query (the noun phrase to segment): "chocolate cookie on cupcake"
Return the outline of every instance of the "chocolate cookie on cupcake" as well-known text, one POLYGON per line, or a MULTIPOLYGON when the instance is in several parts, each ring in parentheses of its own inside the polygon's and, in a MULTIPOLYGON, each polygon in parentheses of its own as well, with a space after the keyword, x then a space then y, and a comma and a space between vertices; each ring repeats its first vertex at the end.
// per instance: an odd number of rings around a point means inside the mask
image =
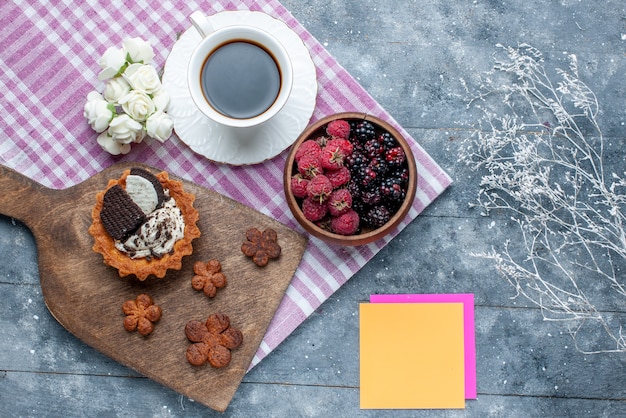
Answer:
POLYGON ((179 270, 182 265, 182 258, 192 253, 192 241, 201 235, 196 223, 199 217, 197 210, 192 206, 196 196, 184 191, 182 182, 171 180, 166 172, 154 174, 142 168, 133 168, 124 172, 119 179, 110 180, 105 190, 96 194, 96 204, 92 212, 92 224, 88 230, 95 240, 93 250, 103 255, 105 263, 117 269, 120 277, 135 275, 141 282, 152 275, 162 279, 168 269, 179 270))

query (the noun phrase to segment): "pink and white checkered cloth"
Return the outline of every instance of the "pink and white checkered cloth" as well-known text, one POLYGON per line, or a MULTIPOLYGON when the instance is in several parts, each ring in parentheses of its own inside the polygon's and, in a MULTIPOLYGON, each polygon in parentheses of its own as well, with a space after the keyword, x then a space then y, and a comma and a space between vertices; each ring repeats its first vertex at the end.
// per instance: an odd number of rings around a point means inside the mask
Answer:
POLYGON ((0 8, 0 163, 13 169, 48 187, 62 189, 81 182, 116 162, 130 160, 149 164, 228 196, 304 233, 290 213, 283 194, 282 177, 287 151, 261 164, 239 167, 216 164, 196 154, 174 135, 164 144, 147 140, 137 145, 124 157, 112 157, 96 143, 97 134, 89 127, 82 115, 87 93, 95 89, 101 92, 103 86, 96 76, 100 70, 97 61, 109 46, 119 47, 126 37, 140 37, 150 42, 156 52, 155 65, 161 69, 178 35, 189 27, 188 17, 194 10, 204 10, 208 15, 227 10, 247 9, 264 12, 283 21, 300 36, 309 50, 316 68, 319 88, 312 122, 329 114, 346 111, 364 112, 389 121, 411 142, 419 174, 418 191, 412 210, 394 234, 370 245, 352 248, 330 246, 312 237, 297 271, 253 361, 253 367, 280 343, 320 305, 364 265, 448 186, 452 180, 431 158, 337 62, 313 36, 276 0, 214 1, 209 3, 197 1, 152 2, 148 9, 135 2, 115 2, 94 6, 92 2, 77 2, 70 0, 10 0, 0 8))

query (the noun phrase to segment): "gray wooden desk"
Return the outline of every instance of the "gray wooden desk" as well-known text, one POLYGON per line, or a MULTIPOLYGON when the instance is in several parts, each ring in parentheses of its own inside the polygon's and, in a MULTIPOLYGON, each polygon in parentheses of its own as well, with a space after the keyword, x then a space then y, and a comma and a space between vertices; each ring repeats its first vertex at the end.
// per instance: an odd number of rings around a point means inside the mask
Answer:
MULTIPOLYGON (((626 354, 583 355, 575 350, 572 340, 557 323, 543 322, 540 311, 523 299, 512 299, 516 292, 486 261, 469 256, 471 251, 487 251, 517 233, 516 227, 502 219, 485 218, 467 207, 478 191, 477 179, 458 160, 458 151, 473 122, 466 109, 461 79, 467 80, 491 68, 496 43, 513 46, 526 41, 542 51, 549 66, 566 67, 566 54, 578 55, 581 78, 597 93, 601 108, 600 119, 609 153, 618 154, 615 170, 624 170, 626 107, 626 8, 623 1, 452 0, 378 2, 374 1, 286 0, 282 3, 450 174, 455 182, 444 194, 294 332, 283 344, 246 375, 225 416, 249 417, 352 416, 493 416, 497 417, 556 416, 626 416, 626 354), (476 313, 478 400, 468 402, 465 411, 365 411, 359 409, 358 304, 374 293, 475 293, 476 313)), ((49 315, 41 297, 33 238, 24 226, 0 215, 0 416, 222 416, 112 361, 74 338, 49 315)), ((614 307, 626 317, 626 305, 614 307)))

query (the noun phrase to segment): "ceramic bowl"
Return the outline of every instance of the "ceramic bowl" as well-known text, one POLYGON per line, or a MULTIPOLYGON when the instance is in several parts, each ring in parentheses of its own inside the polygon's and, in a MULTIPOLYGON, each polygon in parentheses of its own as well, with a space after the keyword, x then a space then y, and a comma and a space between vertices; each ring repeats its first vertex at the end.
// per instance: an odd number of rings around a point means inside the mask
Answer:
POLYGON ((287 158, 284 173, 284 191, 287 202, 295 218, 308 233, 328 243, 347 246, 355 246, 367 244, 380 239, 395 229, 405 217, 410 209, 415 197, 418 176, 414 156, 407 142, 397 130, 388 123, 376 117, 362 113, 355 113, 351 112, 331 115, 321 119, 306 128, 294 143, 287 158), (374 127, 377 135, 385 131, 391 134, 402 148, 406 156, 406 166, 409 176, 404 200, 397 210, 383 226, 374 229, 363 224, 355 235, 341 235, 333 232, 323 226, 324 222, 313 222, 305 218, 302 208, 302 199, 296 198, 292 192, 291 179, 298 171, 295 156, 300 144, 309 139, 315 139, 326 135, 326 127, 331 121, 341 119, 349 122, 363 120, 369 121, 374 127))

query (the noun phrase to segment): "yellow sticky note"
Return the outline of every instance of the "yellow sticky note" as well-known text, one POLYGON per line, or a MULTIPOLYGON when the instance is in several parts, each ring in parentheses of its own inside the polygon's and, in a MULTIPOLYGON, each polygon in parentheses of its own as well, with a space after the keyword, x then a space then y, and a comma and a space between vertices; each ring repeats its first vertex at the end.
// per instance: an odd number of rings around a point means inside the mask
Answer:
POLYGON ((374 304, 364 303, 360 305, 360 404, 362 409, 422 409, 465 408, 464 375, 464 329, 463 303, 374 304))

